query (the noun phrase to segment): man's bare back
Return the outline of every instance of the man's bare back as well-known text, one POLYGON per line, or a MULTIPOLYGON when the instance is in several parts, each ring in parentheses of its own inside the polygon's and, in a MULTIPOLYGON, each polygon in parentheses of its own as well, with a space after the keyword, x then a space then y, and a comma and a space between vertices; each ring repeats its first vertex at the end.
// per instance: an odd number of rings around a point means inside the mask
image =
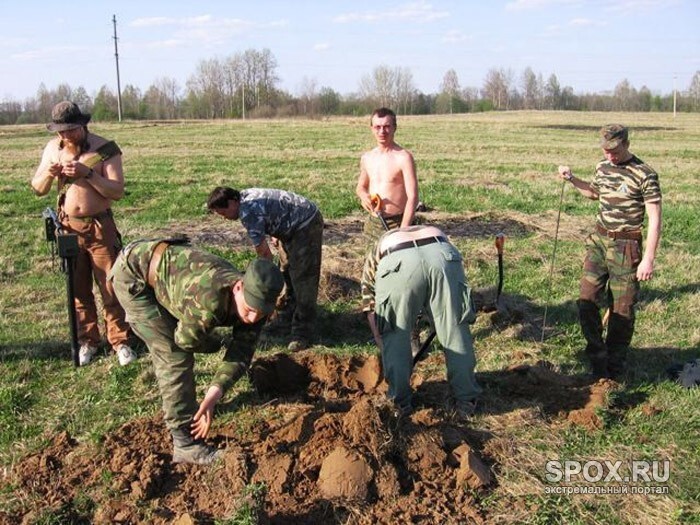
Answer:
POLYGON ((364 209, 371 213, 375 212, 371 199, 371 195, 377 195, 381 198, 382 206, 381 213, 386 216, 404 215, 401 222, 402 227, 412 224, 418 199, 417 179, 414 160, 412 154, 393 141, 396 128, 395 118, 392 114, 384 116, 374 115, 371 120, 373 134, 377 142, 377 147, 363 154, 361 158, 361 170, 356 189, 356 193, 364 209))

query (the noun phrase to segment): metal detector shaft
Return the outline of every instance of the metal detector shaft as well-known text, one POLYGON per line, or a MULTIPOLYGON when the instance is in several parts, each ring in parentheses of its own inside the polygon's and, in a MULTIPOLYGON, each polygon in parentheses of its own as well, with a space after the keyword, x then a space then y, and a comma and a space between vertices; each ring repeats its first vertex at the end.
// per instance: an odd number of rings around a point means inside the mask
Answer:
POLYGON ((67 306, 69 318, 71 341, 71 354, 73 363, 75 367, 79 367, 79 349, 78 336, 77 317, 74 304, 75 299, 74 282, 74 269, 73 258, 65 258, 64 262, 66 269, 67 306))
POLYGON ((553 252, 550 267, 548 282, 547 300, 546 300, 542 326, 541 339, 540 343, 544 341, 548 305, 551 298, 552 279, 557 246, 561 212, 565 187, 567 181, 563 179, 561 188, 555 232, 553 252))
POLYGON ((61 260, 61 271, 66 274, 67 305, 71 340, 71 354, 74 367, 79 367, 79 350, 77 320, 75 305, 74 272, 75 260, 78 254, 79 246, 76 234, 66 232, 57 215, 53 209, 47 207, 42 214, 45 221, 46 240, 54 245, 56 251, 51 253, 57 253, 61 260))

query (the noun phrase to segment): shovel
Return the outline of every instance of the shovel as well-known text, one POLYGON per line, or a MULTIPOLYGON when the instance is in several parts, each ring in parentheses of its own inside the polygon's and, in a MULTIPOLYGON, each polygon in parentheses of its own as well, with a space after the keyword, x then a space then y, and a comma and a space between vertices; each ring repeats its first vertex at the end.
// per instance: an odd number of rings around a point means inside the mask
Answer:
MULTIPOLYGON (((503 252, 505 241, 505 236, 502 232, 496 235, 495 245, 497 250, 498 260, 498 269, 499 273, 495 305, 492 311, 497 309, 504 282, 503 252)), ((419 362, 426 358, 429 349, 432 342, 436 336, 436 332, 433 330, 427 338, 413 358, 413 364, 414 366, 419 362)))
POLYGON ((377 194, 371 194, 370 199, 375 216, 380 220, 386 232, 390 230, 384 218, 381 213, 382 205, 382 201, 381 197, 377 194))

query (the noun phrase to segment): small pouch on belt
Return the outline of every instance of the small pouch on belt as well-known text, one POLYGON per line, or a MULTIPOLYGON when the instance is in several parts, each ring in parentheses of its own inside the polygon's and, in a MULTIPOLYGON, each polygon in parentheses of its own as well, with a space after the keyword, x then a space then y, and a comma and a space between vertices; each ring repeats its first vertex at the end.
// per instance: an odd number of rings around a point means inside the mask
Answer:
POLYGON ((169 242, 159 242, 153 250, 149 264, 148 268, 147 277, 147 282, 150 287, 154 289, 154 286, 157 270, 161 260, 163 254, 169 245, 169 242))

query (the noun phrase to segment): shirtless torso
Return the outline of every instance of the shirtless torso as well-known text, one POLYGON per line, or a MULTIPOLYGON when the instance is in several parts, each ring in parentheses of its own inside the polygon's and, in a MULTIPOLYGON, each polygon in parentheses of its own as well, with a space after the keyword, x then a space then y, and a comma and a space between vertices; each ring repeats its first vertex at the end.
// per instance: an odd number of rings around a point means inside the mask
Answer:
POLYGON ((47 195, 56 179, 60 192, 62 185, 67 184, 63 209, 68 216, 83 217, 96 215, 110 208, 112 200, 119 200, 124 194, 124 182, 121 155, 116 155, 95 165, 92 170, 84 164, 88 159, 96 155, 95 151, 106 143, 106 139, 88 132, 82 128, 63 133, 49 142, 44 150, 41 162, 31 182, 36 195, 47 195), (71 140, 74 138, 78 144, 87 139, 86 151, 81 152, 71 140))
POLYGON ((402 227, 410 225, 413 220, 418 199, 417 179, 414 160, 411 153, 394 142, 394 135, 396 127, 391 117, 380 117, 375 116, 372 120, 372 130, 378 146, 362 155, 361 162, 361 170, 356 189, 356 193, 364 209, 371 213, 374 212, 370 196, 376 193, 381 199, 382 205, 381 214, 388 216, 403 214, 402 227))

